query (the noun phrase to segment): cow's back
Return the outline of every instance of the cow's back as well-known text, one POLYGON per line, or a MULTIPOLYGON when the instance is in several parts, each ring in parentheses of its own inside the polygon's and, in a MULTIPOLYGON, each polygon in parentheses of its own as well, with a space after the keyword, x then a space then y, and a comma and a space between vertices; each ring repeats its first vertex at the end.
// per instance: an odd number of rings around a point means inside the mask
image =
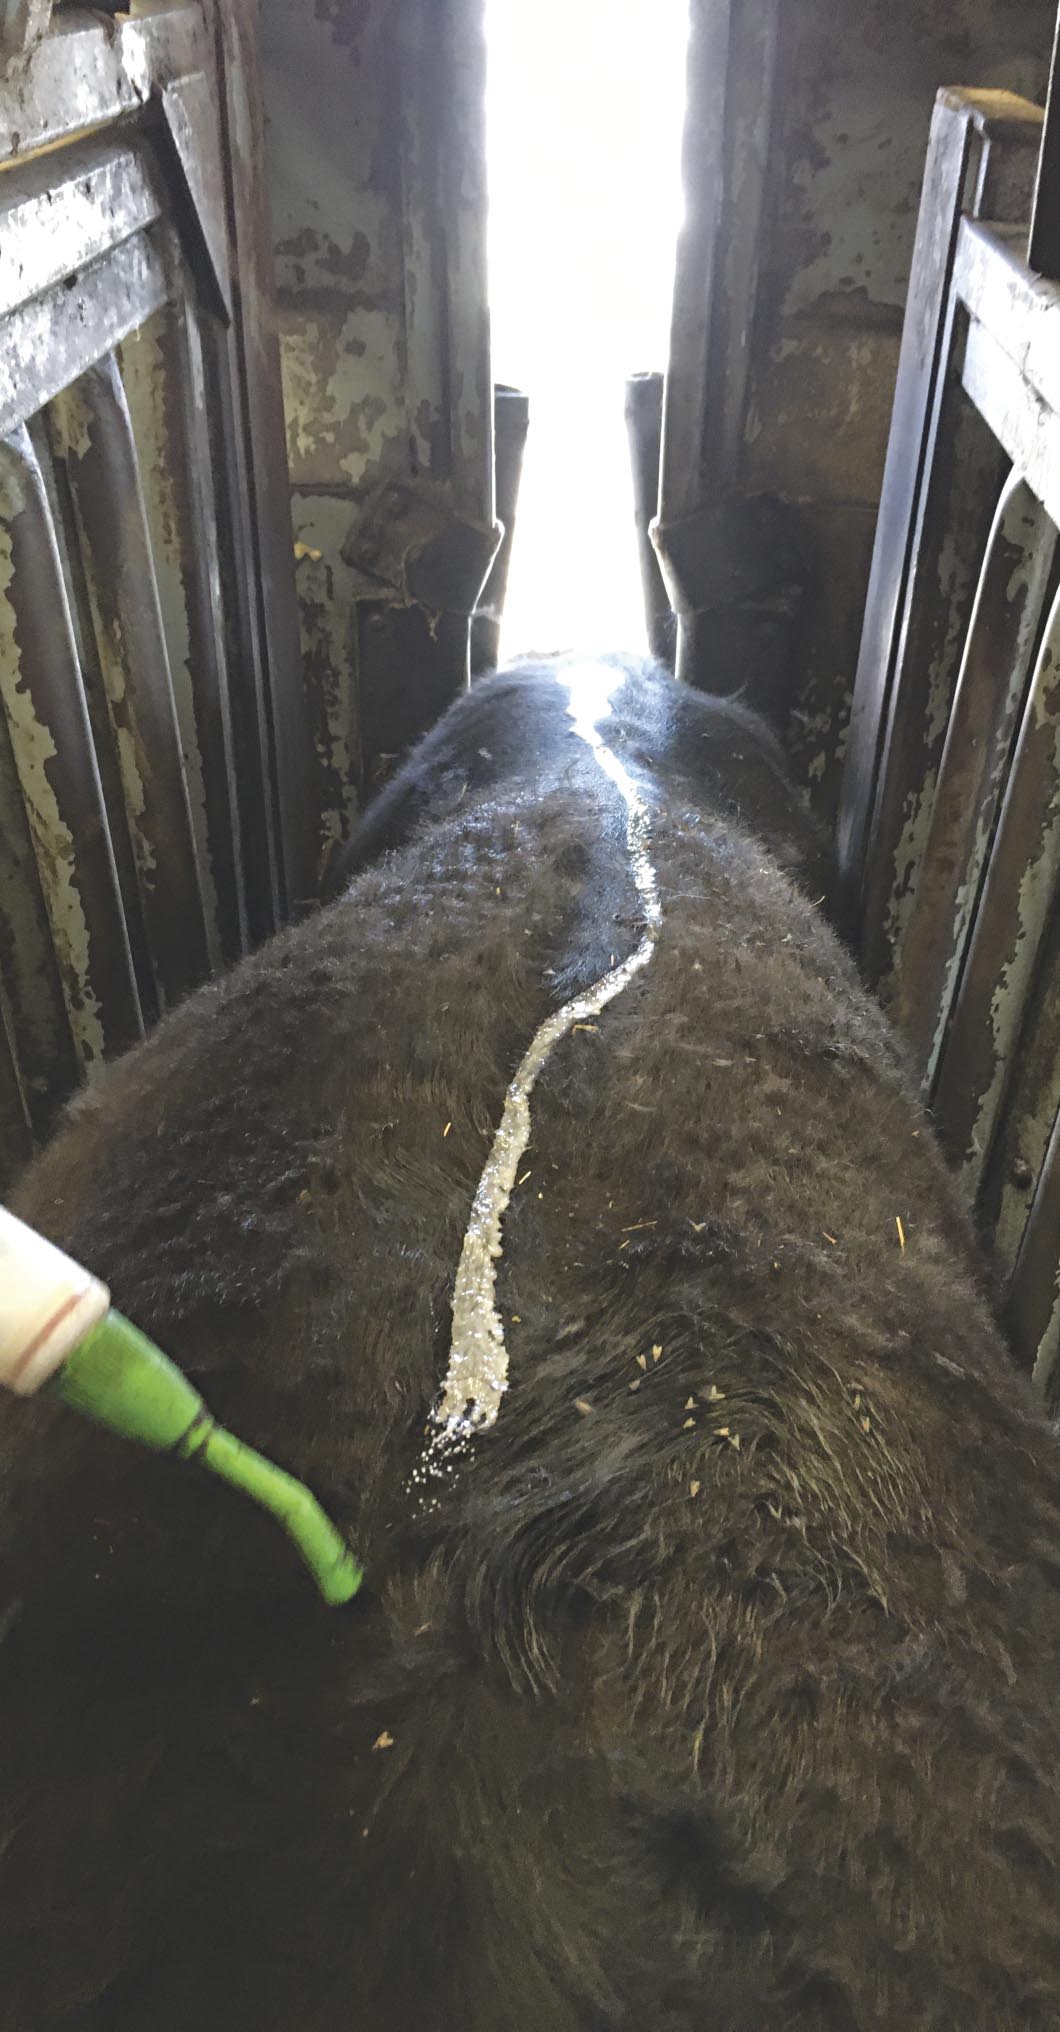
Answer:
POLYGON ((628 2024, 748 2032, 1047 2027, 1058 2015, 1058 1489, 1055 1443, 1007 1362, 978 1288, 964 1220, 891 1041, 805 886, 792 882, 724 798, 664 748, 652 771, 651 685, 613 737, 645 789, 662 920, 652 957, 619 996, 555 1044, 532 1098, 533 1134, 505 1220, 496 1289, 511 1377, 498 1417, 439 1484, 421 1477, 431 1407, 447 1369, 454 1268, 511 1075, 548 1013, 637 948, 645 927, 617 790, 554 717, 555 746, 421 806, 345 896, 194 999, 95 1087, 21 1185, 15 1207, 111 1282, 116 1301, 190 1369, 219 1417, 310 1482, 368 1562, 369 1589, 346 1611, 322 1610, 275 1527, 228 1492, 36 1405, 2 1410, 0 2025, 7 2032, 423 2028, 571 2032, 628 2024))

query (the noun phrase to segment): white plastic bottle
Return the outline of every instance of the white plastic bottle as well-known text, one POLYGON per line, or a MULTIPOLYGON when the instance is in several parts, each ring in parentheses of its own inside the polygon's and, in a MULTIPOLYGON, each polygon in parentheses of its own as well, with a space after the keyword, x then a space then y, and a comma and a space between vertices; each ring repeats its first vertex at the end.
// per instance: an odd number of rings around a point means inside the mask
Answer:
POLYGON ((111 1304, 108 1288, 4 1208, 0 1208, 0 1385, 22 1395, 31 1395, 59 1368, 92 1327, 104 1318, 111 1304))

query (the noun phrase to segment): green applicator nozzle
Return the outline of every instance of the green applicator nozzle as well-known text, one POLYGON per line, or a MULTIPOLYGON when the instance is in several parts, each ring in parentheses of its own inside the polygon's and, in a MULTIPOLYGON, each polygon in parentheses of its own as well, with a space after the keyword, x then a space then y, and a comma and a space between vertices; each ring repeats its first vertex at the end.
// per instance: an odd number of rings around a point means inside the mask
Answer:
POLYGON ((293 1541, 327 1604, 340 1605, 355 1596, 364 1575, 343 1538, 306 1486, 218 1425, 189 1381, 160 1349, 110 1305, 106 1288, 4 1209, 0 1207, 0 1384, 24 1396, 46 1386, 72 1407, 122 1436, 201 1464, 273 1513, 293 1541))
POLYGON ((202 1465, 273 1513, 292 1539, 326 1602, 336 1606, 353 1598, 364 1576, 343 1538, 306 1486, 218 1425, 189 1381, 170 1359, 119 1312, 112 1309, 88 1333, 53 1377, 50 1386, 65 1403, 119 1434, 202 1465))

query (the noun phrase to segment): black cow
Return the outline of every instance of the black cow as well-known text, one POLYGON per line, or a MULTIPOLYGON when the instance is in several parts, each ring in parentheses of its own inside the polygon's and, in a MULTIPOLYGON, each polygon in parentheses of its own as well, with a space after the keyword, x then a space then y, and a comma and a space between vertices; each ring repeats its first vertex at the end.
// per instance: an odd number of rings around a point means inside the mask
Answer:
POLYGON ((993 1326, 966 1223, 889 1031, 820 910, 829 857, 753 718, 631 664, 510 670, 458 704, 368 814, 346 860, 347 892, 182 1007, 83 1096, 13 1197, 14 1208, 110 1282, 117 1302, 191 1372, 219 1417, 314 1487, 368 1566, 365 1593, 345 1610, 324 1609, 276 1526, 221 1485, 92 1430, 54 1404, 5 1404, 0 1434, 0 2027, 3 2032, 914 2032, 1041 2032, 1060 2023, 1060 1461, 1055 1440, 993 1326), (638 950, 646 929, 621 788, 571 722, 568 684, 611 684, 599 731, 646 803, 661 916, 653 952, 619 995, 556 1042, 532 1096, 532 1138, 504 1222, 495 1286, 511 1370, 497 1420, 455 1455, 428 1501, 417 1475, 449 1359, 453 1275, 510 1079, 543 1021, 638 950))

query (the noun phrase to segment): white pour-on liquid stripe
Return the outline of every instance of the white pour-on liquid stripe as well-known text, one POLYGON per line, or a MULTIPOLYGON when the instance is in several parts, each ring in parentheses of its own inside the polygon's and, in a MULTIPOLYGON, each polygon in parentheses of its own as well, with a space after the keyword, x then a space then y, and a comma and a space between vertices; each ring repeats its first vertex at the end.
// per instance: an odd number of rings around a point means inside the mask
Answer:
POLYGON ((426 1448, 411 1481, 419 1485, 452 1472, 456 1457, 475 1433, 493 1425, 508 1384, 508 1357, 503 1324, 495 1304, 496 1263, 502 1253, 501 1226, 531 1134, 530 1100, 536 1081, 554 1048, 577 1024, 594 1017, 617 997, 650 960, 656 945, 661 914, 656 877, 649 855, 650 825, 648 809, 633 779, 601 738, 596 725, 618 676, 594 671, 595 684, 572 682, 569 710, 575 732, 589 745, 599 766, 619 790, 627 810, 626 840, 633 878, 642 904, 646 932, 629 958, 546 1019, 535 1035, 508 1088, 502 1117, 474 1198, 455 1281, 449 1366, 442 1391, 432 1410, 426 1448))

